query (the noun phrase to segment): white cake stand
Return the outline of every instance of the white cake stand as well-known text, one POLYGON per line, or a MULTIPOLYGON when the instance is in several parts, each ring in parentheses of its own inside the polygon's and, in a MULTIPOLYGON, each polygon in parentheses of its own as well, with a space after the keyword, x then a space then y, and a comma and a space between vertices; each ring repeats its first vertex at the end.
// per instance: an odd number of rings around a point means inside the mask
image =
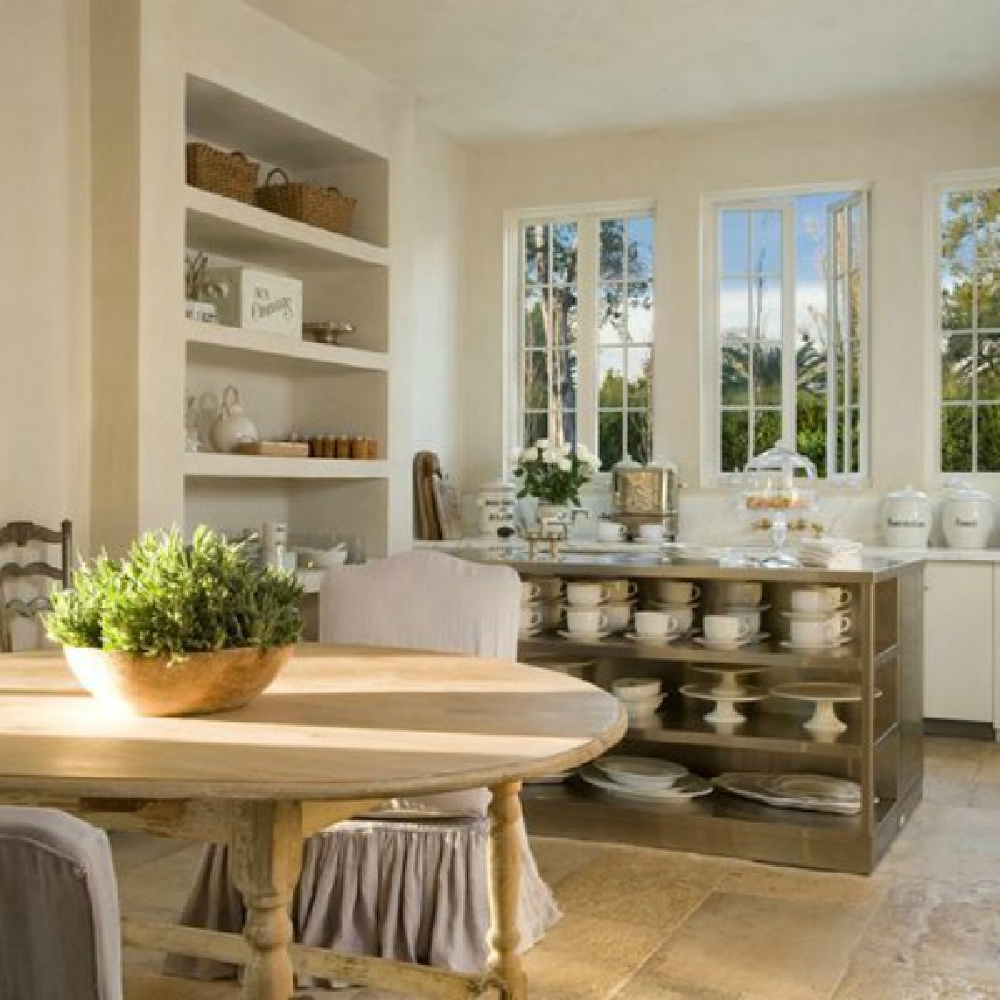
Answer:
POLYGON ((733 695, 741 695, 750 690, 740 682, 739 678, 743 675, 750 675, 763 672, 764 667, 756 667, 717 665, 708 666, 692 665, 692 669, 702 673, 714 675, 719 678, 711 690, 714 695, 722 697, 733 695))
MULTIPOLYGON (((861 698, 861 687, 855 683, 827 682, 799 682, 778 685, 772 688, 770 694, 776 697, 815 702, 815 708, 812 716, 802 725, 818 738, 836 736, 846 731, 847 726, 837 715, 835 706, 839 703, 859 702, 861 698)), ((881 692, 875 690, 874 696, 879 696, 881 692)))
POLYGON ((728 693, 713 684, 684 684, 680 689, 680 693, 691 698, 711 701, 715 703, 714 708, 704 716, 704 720, 713 726, 734 727, 746 722, 746 717, 736 708, 737 704, 761 701, 766 697, 766 691, 761 688, 744 688, 728 693))

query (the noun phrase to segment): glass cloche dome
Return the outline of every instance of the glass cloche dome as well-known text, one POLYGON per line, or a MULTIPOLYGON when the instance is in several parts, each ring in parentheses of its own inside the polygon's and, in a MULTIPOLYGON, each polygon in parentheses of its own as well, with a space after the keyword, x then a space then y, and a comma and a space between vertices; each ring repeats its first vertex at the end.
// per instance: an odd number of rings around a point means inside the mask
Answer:
POLYGON ((804 456, 779 443, 749 461, 744 472, 743 501, 747 509, 771 512, 792 510, 801 512, 813 509, 816 503, 817 472, 814 463, 804 456))

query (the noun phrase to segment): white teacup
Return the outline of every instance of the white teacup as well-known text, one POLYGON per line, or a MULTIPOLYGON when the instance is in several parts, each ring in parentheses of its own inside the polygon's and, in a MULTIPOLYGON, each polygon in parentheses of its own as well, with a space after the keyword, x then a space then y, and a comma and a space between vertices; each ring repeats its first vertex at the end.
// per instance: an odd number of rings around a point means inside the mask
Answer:
POLYGON ((541 592, 537 583, 533 581, 522 580, 520 586, 520 603, 524 605, 528 604, 540 598, 541 592))
POLYGON ((602 519, 597 522, 597 539, 602 542, 616 542, 621 541, 624 537, 625 529, 624 525, 610 520, 602 519))
POLYGON ((727 581, 720 584, 720 593, 723 604, 729 607, 752 608, 760 604, 763 593, 763 587, 761 582, 753 581, 727 581))
POLYGON ((561 598, 563 591, 563 580, 558 577, 543 577, 531 581, 538 589, 538 599, 545 601, 555 601, 561 598))
POLYGON ((749 635, 757 635, 761 630, 761 624, 762 616, 760 611, 738 611, 729 613, 738 618, 743 626, 745 626, 749 635))
POLYGON ((595 607, 569 607, 566 612, 566 618, 567 630, 572 633, 577 633, 583 635, 594 635, 608 629, 608 617, 604 611, 595 607))
POLYGON ((615 696, 624 701, 634 701, 645 698, 650 699, 661 693, 661 680, 657 678, 641 677, 623 677, 612 682, 612 691, 615 696))
POLYGON ((666 610, 675 619, 678 631, 685 632, 691 629, 694 623, 694 611, 691 607, 683 606, 681 607, 671 607, 660 610, 666 610))
POLYGON ((638 538, 643 541, 652 542, 661 542, 664 537, 664 528, 662 523, 647 523, 639 525, 638 530, 638 538))
POLYGON ((680 630, 675 612, 670 612, 650 610, 636 611, 634 618, 634 626, 636 634, 642 637, 663 637, 680 630))
POLYGON ((702 616, 702 630, 706 639, 713 642, 734 642, 746 638, 750 635, 750 630, 742 620, 735 614, 712 614, 702 616))
POLYGON ((566 587, 566 593, 569 604, 579 606, 597 606, 607 599, 608 594, 603 584, 592 582, 569 582, 566 587))
POLYGON ((602 611, 605 613, 607 620, 607 627, 613 631, 618 631, 627 628, 631 620, 632 608, 631 604, 627 602, 610 602, 601 606, 602 611))
POLYGON ((793 611, 811 613, 819 613, 838 610, 847 607, 851 599, 850 592, 840 587, 809 587, 791 591, 791 607, 793 611))
POLYGON ((541 614, 541 625, 545 628, 555 628, 561 626, 563 621, 563 605, 558 601, 543 601, 536 605, 541 614))
POLYGON ((824 620, 827 628, 827 640, 832 643, 848 633, 851 627, 851 616, 845 612, 836 612, 824 620))
POLYGON ((604 580, 602 584, 604 588, 609 602, 621 602, 629 600, 637 594, 638 587, 635 581, 624 579, 604 580))
POLYGON ((804 648, 829 646, 840 634, 839 625, 833 631, 827 619, 793 619, 790 624, 789 636, 791 644, 804 648))
POLYGON ((522 606, 519 611, 519 630, 522 632, 527 632, 533 629, 542 623, 543 619, 543 614, 540 608, 528 606, 522 606))
POLYGON ((691 581, 679 580, 664 580, 653 581, 653 592, 657 600, 667 604, 678 605, 688 604, 699 597, 701 592, 700 587, 691 581))

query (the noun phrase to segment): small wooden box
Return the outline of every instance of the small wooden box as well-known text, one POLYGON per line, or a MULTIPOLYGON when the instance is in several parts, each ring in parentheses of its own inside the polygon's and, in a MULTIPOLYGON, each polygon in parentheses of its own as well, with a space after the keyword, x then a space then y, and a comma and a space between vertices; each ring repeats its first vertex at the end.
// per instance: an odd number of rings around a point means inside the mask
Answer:
POLYGON ((289 458, 308 457, 309 449, 307 442, 275 441, 246 441, 237 443, 235 451, 240 454, 289 458))
POLYGON ((243 267, 209 269, 207 276, 209 281, 217 282, 227 289, 227 294, 217 300, 218 320, 223 325, 240 327, 247 330, 296 338, 301 338, 302 326, 302 282, 295 278, 255 268, 243 267))

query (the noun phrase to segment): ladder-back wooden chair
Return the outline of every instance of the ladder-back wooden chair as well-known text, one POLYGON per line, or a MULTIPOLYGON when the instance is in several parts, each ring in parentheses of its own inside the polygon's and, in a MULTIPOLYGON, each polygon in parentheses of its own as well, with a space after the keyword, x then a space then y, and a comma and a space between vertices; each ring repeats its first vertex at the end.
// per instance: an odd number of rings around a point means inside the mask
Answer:
POLYGON ((10 652, 13 648, 13 622, 16 617, 32 618, 50 607, 47 581, 56 581, 64 587, 69 587, 72 559, 72 521, 63 520, 58 531, 27 521, 14 521, 0 527, 0 652, 10 652), (19 584, 46 581, 46 585, 31 596, 24 596, 19 584), (58 546, 60 554, 58 564, 39 551, 43 548, 46 554, 51 546, 58 546), (30 545, 32 550, 25 559, 13 560, 9 549, 27 550, 30 545))

